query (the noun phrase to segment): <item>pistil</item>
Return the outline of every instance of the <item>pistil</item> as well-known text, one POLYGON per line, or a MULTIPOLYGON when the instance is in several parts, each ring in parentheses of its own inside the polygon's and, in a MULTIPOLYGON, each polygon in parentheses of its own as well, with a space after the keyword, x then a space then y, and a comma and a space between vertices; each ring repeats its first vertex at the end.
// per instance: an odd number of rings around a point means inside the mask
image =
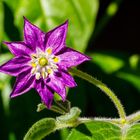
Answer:
POLYGON ((49 48, 44 52, 42 52, 42 51, 38 49, 36 54, 31 55, 31 57, 32 59, 30 64, 32 67, 31 73, 35 75, 36 79, 39 80, 41 78, 45 79, 48 75, 52 75, 54 71, 56 71, 58 67, 57 64, 60 60, 58 56, 54 56, 52 53, 52 49, 50 48, 49 48))
POLYGON ((41 57, 39 60, 39 65, 42 67, 46 66, 48 64, 48 60, 44 57, 41 57))

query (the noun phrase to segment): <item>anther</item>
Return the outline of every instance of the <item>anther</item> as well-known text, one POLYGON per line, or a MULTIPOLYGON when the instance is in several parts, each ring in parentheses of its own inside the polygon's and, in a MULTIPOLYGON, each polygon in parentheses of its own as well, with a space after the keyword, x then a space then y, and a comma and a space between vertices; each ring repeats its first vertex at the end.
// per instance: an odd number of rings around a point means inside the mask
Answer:
POLYGON ((55 56, 53 59, 53 60, 55 63, 59 62, 59 58, 55 56))
POLYGON ((47 69, 47 72, 50 74, 53 72, 52 69, 48 68, 50 69, 47 69))
POLYGON ((36 63, 33 62, 31 63, 32 67, 36 67, 37 66, 36 63))
POLYGON ((33 75, 36 71, 36 68, 34 68, 36 67, 32 68, 31 72, 33 75))
POLYGON ((35 59, 37 58, 36 54, 32 54, 31 57, 35 59))
POLYGON ((50 48, 49 47, 46 51, 49 55, 52 54, 52 49, 50 48))
POLYGON ((40 73, 38 71, 35 76, 38 81, 40 78, 40 73))

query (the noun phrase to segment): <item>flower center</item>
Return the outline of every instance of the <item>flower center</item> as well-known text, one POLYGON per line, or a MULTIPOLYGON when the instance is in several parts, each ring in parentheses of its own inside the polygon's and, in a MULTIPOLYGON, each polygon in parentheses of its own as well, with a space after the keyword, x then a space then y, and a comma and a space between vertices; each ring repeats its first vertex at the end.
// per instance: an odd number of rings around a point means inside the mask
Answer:
POLYGON ((48 60, 44 57, 41 57, 39 60, 39 65, 43 67, 47 65, 48 64, 48 60))
POLYGON ((38 49, 36 50, 36 54, 32 54, 31 57, 31 61, 29 65, 32 67, 31 74, 35 75, 35 76, 37 80, 41 78, 45 79, 46 78, 50 75, 51 75, 56 71, 57 71, 58 68, 57 63, 59 63, 60 60, 58 56, 54 56, 56 55, 52 54, 52 50, 53 49, 49 48, 44 52, 42 50, 38 49))

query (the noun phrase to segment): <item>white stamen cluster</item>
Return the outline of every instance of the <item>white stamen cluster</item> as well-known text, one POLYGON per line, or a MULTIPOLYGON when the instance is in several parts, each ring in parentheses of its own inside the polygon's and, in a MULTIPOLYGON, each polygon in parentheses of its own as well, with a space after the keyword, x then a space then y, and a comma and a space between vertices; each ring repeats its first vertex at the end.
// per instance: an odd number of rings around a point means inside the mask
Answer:
POLYGON ((32 58, 30 62, 30 64, 32 67, 31 73, 34 75, 35 75, 36 79, 44 78, 42 79, 44 79, 49 75, 53 74, 54 71, 57 71, 58 67, 56 64, 59 62, 59 58, 58 57, 53 55, 52 53, 52 49, 51 48, 47 48, 47 49, 44 53, 42 50, 38 49, 37 48, 36 54, 32 54, 31 57, 32 58))

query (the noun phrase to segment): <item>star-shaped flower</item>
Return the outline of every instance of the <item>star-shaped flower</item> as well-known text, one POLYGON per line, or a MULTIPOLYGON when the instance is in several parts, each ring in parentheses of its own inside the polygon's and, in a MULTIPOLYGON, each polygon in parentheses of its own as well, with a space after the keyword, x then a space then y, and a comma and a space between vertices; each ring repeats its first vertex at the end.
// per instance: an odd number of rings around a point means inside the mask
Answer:
POLYGON ((70 48, 66 47, 65 41, 66 39, 66 35, 68 27, 68 21, 59 26, 52 30, 46 33, 42 31, 37 27, 31 23, 24 17, 24 42, 4 42, 8 47, 11 52, 15 57, 4 64, 0 67, 0 71, 13 76, 17 77, 13 90, 10 97, 15 97, 25 93, 31 89, 35 88, 39 94, 43 102, 50 108, 53 100, 54 92, 58 93, 61 97, 63 101, 66 99, 66 87, 75 87, 76 84, 72 76, 67 72, 68 68, 75 66, 85 61, 89 60, 89 57, 85 56, 85 55, 70 48))

